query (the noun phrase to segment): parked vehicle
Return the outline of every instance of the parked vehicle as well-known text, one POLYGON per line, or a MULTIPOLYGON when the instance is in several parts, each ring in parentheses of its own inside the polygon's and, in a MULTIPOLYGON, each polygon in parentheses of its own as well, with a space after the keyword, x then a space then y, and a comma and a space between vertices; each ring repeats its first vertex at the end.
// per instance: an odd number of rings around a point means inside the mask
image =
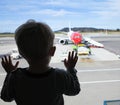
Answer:
POLYGON ((86 47, 78 47, 78 55, 89 55, 89 49, 86 47))
POLYGON ((12 57, 10 58, 17 59, 18 59, 22 57, 19 53, 18 50, 19 49, 13 49, 10 56, 12 57))

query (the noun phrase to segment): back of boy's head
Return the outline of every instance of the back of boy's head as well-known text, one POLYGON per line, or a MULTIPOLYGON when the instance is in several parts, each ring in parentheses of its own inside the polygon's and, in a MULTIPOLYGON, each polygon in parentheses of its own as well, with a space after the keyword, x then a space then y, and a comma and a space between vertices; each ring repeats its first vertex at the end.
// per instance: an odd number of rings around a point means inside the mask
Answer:
POLYGON ((16 43, 18 47, 18 49, 21 55, 25 58, 32 60, 36 60, 43 59, 47 56, 48 56, 49 50, 53 45, 54 38, 54 34, 50 27, 46 24, 39 22, 31 21, 27 21, 26 23, 20 26, 16 29, 15 36, 16 43))

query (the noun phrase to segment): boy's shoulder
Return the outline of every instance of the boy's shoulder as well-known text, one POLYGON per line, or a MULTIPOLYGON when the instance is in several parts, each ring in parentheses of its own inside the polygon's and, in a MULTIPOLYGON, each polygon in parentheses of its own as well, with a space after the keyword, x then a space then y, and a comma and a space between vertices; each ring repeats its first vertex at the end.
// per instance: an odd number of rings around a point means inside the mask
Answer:
POLYGON ((10 76, 16 77, 17 75, 17 77, 22 75, 24 73, 22 72, 28 69, 26 68, 16 68, 18 69, 14 70, 10 73, 12 75, 10 76))
POLYGON ((52 68, 54 69, 56 73, 59 73, 61 74, 64 73, 62 74, 66 73, 66 70, 58 68, 52 68))
POLYGON ((27 68, 18 68, 15 70, 11 71, 12 74, 19 73, 23 71, 23 70, 27 70, 27 68))
POLYGON ((66 70, 57 68, 55 68, 55 71, 56 77, 60 78, 58 77, 62 78, 60 77, 64 78, 69 75, 66 70))

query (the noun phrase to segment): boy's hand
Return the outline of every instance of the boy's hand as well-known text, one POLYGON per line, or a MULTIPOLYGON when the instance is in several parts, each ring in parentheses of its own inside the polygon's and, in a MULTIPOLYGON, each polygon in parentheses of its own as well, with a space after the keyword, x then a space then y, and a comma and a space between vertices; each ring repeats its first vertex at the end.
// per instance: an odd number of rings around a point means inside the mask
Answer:
POLYGON ((77 53, 74 53, 74 51, 70 52, 69 51, 68 57, 69 58, 64 60, 64 64, 68 71, 69 70, 70 70, 74 68, 77 62, 78 58, 77 53))
POLYGON ((14 70, 18 67, 19 62, 18 60, 14 66, 13 64, 10 56, 6 57, 8 56, 4 56, 2 59, 1 63, 6 72, 9 73, 14 70))

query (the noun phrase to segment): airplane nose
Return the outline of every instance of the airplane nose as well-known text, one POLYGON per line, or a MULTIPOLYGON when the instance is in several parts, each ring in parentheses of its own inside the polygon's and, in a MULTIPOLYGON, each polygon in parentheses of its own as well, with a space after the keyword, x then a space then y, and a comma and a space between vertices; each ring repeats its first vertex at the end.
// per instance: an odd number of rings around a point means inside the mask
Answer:
POLYGON ((82 39, 82 35, 80 33, 76 32, 74 32, 71 36, 71 40, 76 44, 77 44, 81 43, 82 39))

